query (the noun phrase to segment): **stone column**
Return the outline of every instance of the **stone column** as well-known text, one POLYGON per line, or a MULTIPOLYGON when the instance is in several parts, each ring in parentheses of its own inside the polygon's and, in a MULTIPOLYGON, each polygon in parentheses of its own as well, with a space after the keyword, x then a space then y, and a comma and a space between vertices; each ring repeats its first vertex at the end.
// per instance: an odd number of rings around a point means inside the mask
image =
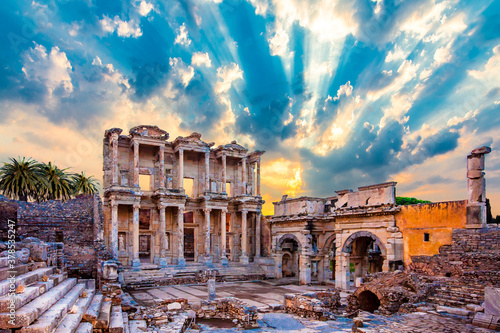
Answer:
POLYGON ((487 222, 486 191, 484 173, 483 171, 485 167, 485 154, 491 153, 491 148, 487 146, 475 149, 467 157, 468 198, 467 207, 467 227, 472 228, 480 228, 485 226, 487 222))
POLYGON ((309 255, 304 254, 300 254, 300 260, 299 265, 300 269, 299 274, 299 284, 303 285, 311 283, 311 259, 309 255))
POLYGON ((165 146, 160 146, 159 151, 159 180, 160 184, 159 188, 161 189, 165 189, 165 173, 164 160, 165 150, 165 146))
POLYGON ((249 262, 249 258, 247 252, 247 242, 248 238, 247 221, 247 217, 248 211, 246 210, 242 210, 242 223, 241 230, 242 234, 241 241, 241 253, 240 262, 244 264, 248 264, 249 262))
POLYGON ((165 209, 166 211, 166 206, 164 205, 160 205, 159 207, 160 223, 158 231, 159 232, 160 246, 160 253, 159 264, 161 268, 167 268, 166 251, 167 240, 166 237, 166 214, 165 209))
POLYGON ((335 284, 337 288, 344 290, 348 290, 350 287, 350 276, 349 257, 349 253, 342 252, 337 256, 338 260, 336 260, 336 265, 335 284))
POLYGON ((226 219, 227 209, 222 209, 221 212, 221 262, 224 266, 228 264, 226 253, 227 242, 226 244, 226 227, 227 227, 226 223, 226 219))
POLYGON ((243 157, 242 160, 242 185, 243 189, 242 194, 245 195, 247 194, 247 185, 246 187, 247 181, 247 174, 246 161, 246 157, 243 157))
POLYGON ((136 271, 140 270, 139 248, 139 211, 140 205, 138 204, 134 204, 133 207, 133 233, 132 237, 133 249, 133 258, 132 265, 136 271))
POLYGON ((208 147, 207 150, 205 153, 205 191, 209 192, 211 191, 210 186, 210 177, 209 162, 209 158, 210 150, 208 147))
POLYGON ((110 247, 113 258, 114 259, 118 260, 118 204, 115 200, 111 200, 111 212, 110 241, 110 247))
MULTIPOLYGON (((223 153, 221 158, 222 160, 222 192, 225 193, 226 191, 226 185, 227 181, 226 176, 226 157, 225 153, 223 153)), ((230 194, 231 193, 227 193, 228 197, 230 194)))
POLYGON ((205 207, 204 212, 205 217, 204 230, 204 245, 205 255, 204 262, 207 266, 212 264, 211 252, 210 231, 210 217, 211 209, 205 207))
POLYGON ((274 260, 275 264, 274 269, 274 274, 276 279, 280 279, 283 277, 282 270, 282 261, 283 253, 281 252, 276 252, 278 253, 274 254, 274 260))
POLYGON ((183 180, 184 160, 183 148, 180 148, 178 152, 179 154, 179 159, 178 164, 179 162, 178 168, 179 166, 178 177, 179 177, 178 186, 179 190, 183 190, 183 180))
POLYGON ((178 265, 181 266, 185 266, 186 264, 184 256, 184 207, 182 206, 178 206, 178 214, 177 221, 178 233, 177 231, 178 237, 177 243, 178 247, 178 265))
POLYGON ((255 177, 255 169, 256 163, 252 163, 250 166, 250 176, 249 183, 251 186, 251 193, 248 193, 253 196, 254 196, 256 192, 255 177))
POLYGON ((259 258, 261 255, 261 212, 257 212, 256 214, 255 231, 255 258, 259 258))
POLYGON ((260 196, 261 195, 260 188, 260 156, 257 162, 256 173, 257 171, 256 188, 256 196, 260 196))
POLYGON ((114 185, 118 185, 118 172, 119 174, 118 165, 118 142, 119 134, 113 131, 111 139, 112 149, 112 184, 114 185))
POLYGON ((135 141, 133 143, 133 150, 134 156, 133 163, 134 167, 133 169, 134 173, 133 174, 133 183, 135 187, 139 187, 139 143, 135 141))

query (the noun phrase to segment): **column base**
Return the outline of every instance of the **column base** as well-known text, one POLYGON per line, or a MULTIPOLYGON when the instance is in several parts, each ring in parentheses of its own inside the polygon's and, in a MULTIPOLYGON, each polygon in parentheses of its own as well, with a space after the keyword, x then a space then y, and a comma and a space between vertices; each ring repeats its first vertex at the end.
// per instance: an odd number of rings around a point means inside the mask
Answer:
POLYGON ((133 270, 136 271, 140 271, 140 265, 141 267, 140 259, 136 258, 137 259, 133 259, 132 264, 133 270))
POLYGON ((205 257, 204 258, 204 265, 208 266, 209 267, 213 267, 212 258, 209 256, 205 257))
POLYGON ((159 265, 159 262, 160 258, 156 256, 155 255, 153 263, 156 265, 159 265))
POLYGON ((245 264, 243 265, 248 265, 249 263, 249 257, 245 255, 242 255, 240 258, 240 263, 245 264))
POLYGON ((161 269, 162 268, 167 268, 167 262, 166 258, 159 258, 158 263, 161 269))
POLYGON ((221 256, 220 261, 221 262, 223 266, 228 266, 228 260, 226 256, 221 256))
POLYGON ((180 257, 182 258, 178 258, 178 266, 182 267, 186 266, 186 262, 184 257, 180 257))

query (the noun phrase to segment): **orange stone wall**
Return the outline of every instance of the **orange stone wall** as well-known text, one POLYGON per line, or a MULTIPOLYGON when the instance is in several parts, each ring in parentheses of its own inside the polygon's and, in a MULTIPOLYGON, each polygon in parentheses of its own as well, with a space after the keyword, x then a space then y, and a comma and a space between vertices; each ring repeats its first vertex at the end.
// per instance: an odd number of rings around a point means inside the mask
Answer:
POLYGON ((458 201, 442 202, 425 204, 407 205, 401 206, 401 211, 396 214, 396 223, 403 235, 404 249, 404 256, 405 266, 410 265, 412 256, 431 256, 439 253, 439 248, 443 245, 448 245, 452 243, 452 229, 465 228, 466 224, 466 210, 467 200, 463 201, 458 201), (429 233, 429 241, 425 243, 424 238, 424 233, 429 233))

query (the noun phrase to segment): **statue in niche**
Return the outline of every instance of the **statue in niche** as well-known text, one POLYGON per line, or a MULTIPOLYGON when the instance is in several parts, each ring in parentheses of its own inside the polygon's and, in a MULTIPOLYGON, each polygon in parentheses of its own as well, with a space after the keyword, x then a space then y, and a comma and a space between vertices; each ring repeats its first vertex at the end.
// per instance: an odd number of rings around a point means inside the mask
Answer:
POLYGON ((118 241, 118 245, 119 251, 125 251, 125 237, 124 233, 120 233, 119 236, 118 241))

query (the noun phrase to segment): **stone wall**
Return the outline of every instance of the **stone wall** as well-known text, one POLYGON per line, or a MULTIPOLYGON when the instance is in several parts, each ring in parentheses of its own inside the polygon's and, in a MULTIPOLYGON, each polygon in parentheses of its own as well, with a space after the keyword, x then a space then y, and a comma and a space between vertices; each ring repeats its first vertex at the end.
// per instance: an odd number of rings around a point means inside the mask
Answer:
POLYGON ((80 196, 74 199, 65 202, 55 201, 49 201, 41 203, 35 203, 15 201, 8 201, 0 202, 0 206, 5 210, 6 207, 15 207, 17 221, 16 225, 18 238, 35 237, 45 242, 56 242, 63 243, 68 272, 70 276, 77 276, 81 278, 97 278, 97 258, 107 258, 107 254, 102 241, 102 204, 99 196, 80 196))
POLYGON ((417 272, 428 275, 446 276, 459 278, 464 284, 473 283, 479 283, 485 286, 496 286, 500 285, 500 249, 500 228, 484 228, 480 229, 458 229, 453 231, 451 245, 445 245, 440 248, 439 254, 432 256, 418 256, 412 257, 412 264, 409 269, 417 272))
POLYGON ((465 228, 467 221, 467 201, 451 201, 449 202, 442 202, 425 204, 407 205, 400 206, 400 211, 395 215, 396 221, 396 225, 403 234, 404 250, 404 260, 406 265, 411 264, 411 256, 426 256, 438 254, 441 246, 451 244, 452 240, 452 233, 454 229, 465 228), (428 239, 427 241, 424 234, 428 234, 428 239))

